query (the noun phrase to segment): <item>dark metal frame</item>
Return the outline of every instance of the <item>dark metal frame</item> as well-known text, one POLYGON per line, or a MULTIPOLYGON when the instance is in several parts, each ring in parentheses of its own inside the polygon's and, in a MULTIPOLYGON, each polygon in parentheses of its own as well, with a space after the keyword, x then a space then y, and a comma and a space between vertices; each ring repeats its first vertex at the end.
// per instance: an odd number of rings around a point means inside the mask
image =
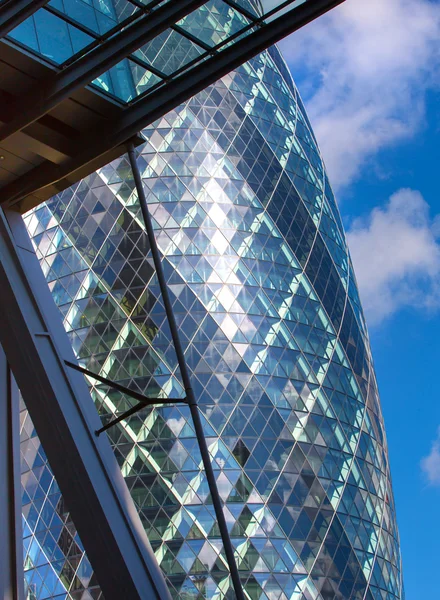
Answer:
POLYGON ((146 407, 158 405, 170 404, 187 404, 187 398, 150 398, 97 374, 69 361, 65 361, 66 365, 114 389, 115 389, 123 394, 139 401, 135 406, 120 414, 105 425, 94 432, 98 436, 116 424, 126 419, 146 407))
POLYGON ((19 393, 10 368, 2 348, 0 347, 0 488, 0 530, 1 534, 0 553, 0 597, 4 600, 24 600, 23 546, 23 538, 21 508, 20 451, 19 393))
POLYGON ((159 251, 138 165, 137 164, 134 145, 128 144, 128 154, 147 235, 168 322, 180 372, 186 395, 186 400, 190 410, 208 484, 229 568, 231 578, 237 600, 245 600, 233 548, 229 534, 214 473, 197 402, 191 383, 189 372, 179 334, 165 277, 161 256, 159 251))
MULTIPOLYGON (((0 212, 0 310, 3 315, 0 340, 61 490, 67 500, 71 514, 104 594, 108 600, 167 600, 169 592, 106 436, 100 434, 145 407, 160 404, 186 403, 189 407, 237 600, 245 598, 202 424, 169 294, 132 140, 137 132, 276 42, 339 4, 344 0, 309 0, 270 22, 255 18, 244 29, 233 36, 236 42, 226 47, 226 42, 211 49, 196 41, 205 50, 204 61, 187 65, 184 70, 162 81, 122 111, 122 115, 77 138, 69 148, 69 156, 58 164, 46 161, 2 188, 1 200, 9 206, 19 203, 27 196, 56 184, 60 190, 107 161, 103 158, 111 149, 119 153, 128 142, 128 154, 165 309, 185 391, 185 399, 147 398, 77 365, 58 310, 52 299, 20 215, 8 209, 0 212), (101 424, 83 378, 77 370, 138 400, 137 404, 106 424, 101 424)), ((176 23, 208 0, 181 0, 169 2, 150 12, 151 5, 144 8, 147 16, 136 15, 124 22, 124 28, 93 42, 81 56, 75 56, 56 74, 40 82, 30 94, 2 114, 0 142, 35 122, 139 47, 170 27, 179 28, 176 23)), ((0 6, 0 38, 46 4, 48 0, 8 0, 0 6)), ((13 566, 18 528, 10 532, 8 575, 10 583, 20 579, 18 562, 13 566)), ((8 473, 8 494, 15 493, 16 473, 10 480, 11 467, 9 458, 0 467, 8 473)), ((0 408, 8 423, 11 415, 2 403, 0 408)), ((231 0, 224 1, 249 17, 231 0)), ((14 600, 20 596, 19 582, 14 600)), ((141 8, 140 2, 129 0, 141 8)), ((8 458, 11 445, 8 437, 8 458)))
POLYGON ((0 142, 4 142, 9 137, 39 119, 77 90, 85 86, 140 47, 155 38, 172 24, 180 20, 206 2, 206 0, 179 0, 179 2, 169 2, 145 16, 136 21, 121 32, 111 37, 102 44, 45 81, 38 82, 34 89, 28 91, 23 101, 15 104, 13 108, 13 113, 7 114, 8 122, 0 127, 0 142))
POLYGON ((88 133, 87 138, 78 140, 76 155, 68 159, 61 165, 54 165, 47 161, 37 168, 31 170, 2 189, 2 196, 9 205, 19 202, 27 196, 55 183, 59 182, 59 190, 69 186, 75 178, 75 173, 92 161, 96 169, 96 159, 109 149, 125 143, 142 129, 170 111, 248 60, 269 47, 287 35, 300 28, 344 1, 342 0, 309 0, 301 5, 246 36, 238 42, 216 53, 202 63, 164 84, 153 93, 139 99, 125 109, 120 117, 109 126, 103 127, 88 133))
POLYGON ((50 1, 48 0, 9 0, 0 7, 0 38, 7 35, 16 27, 50 1))
POLYGON ((95 432, 101 424, 83 376, 66 366, 65 360, 74 363, 75 359, 71 345, 63 326, 60 313, 52 298, 26 230, 22 217, 18 213, 0 210, 0 310, 2 317, 0 341, 52 469, 105 597, 109 600, 165 600, 171 597, 109 442, 106 436, 96 436, 95 432))

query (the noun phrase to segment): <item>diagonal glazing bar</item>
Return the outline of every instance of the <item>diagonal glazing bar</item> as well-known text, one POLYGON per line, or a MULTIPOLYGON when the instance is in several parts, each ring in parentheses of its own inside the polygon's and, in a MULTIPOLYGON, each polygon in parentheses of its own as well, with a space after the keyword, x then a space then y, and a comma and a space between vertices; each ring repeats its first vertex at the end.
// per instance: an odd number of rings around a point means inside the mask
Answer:
POLYGON ((7 36, 10 32, 38 10, 49 2, 49 0, 9 0, 0 7, 0 38, 7 36))
POLYGON ((93 161, 96 169, 96 159, 108 149, 124 143, 139 131, 245 62, 272 45, 287 35, 295 31, 336 6, 344 0, 307 0, 307 1, 249 34, 238 43, 231 45, 175 78, 165 83, 155 91, 145 96, 126 108, 119 119, 114 121, 111 127, 102 128, 89 133, 86 139, 79 140, 77 155, 66 161, 61 165, 54 165, 47 161, 1 189, 3 201, 12 204, 18 202, 30 194, 56 183, 59 190, 66 188, 84 175, 84 165, 93 161))
POLYGON ((208 0, 179 0, 179 2, 169 2, 141 18, 68 66, 45 82, 39 82, 38 86, 24 95, 25 100, 14 107, 13 114, 8 115, 8 121, 0 129, 0 141, 4 142, 9 137, 43 116, 76 91, 89 84, 100 75, 108 70, 141 46, 152 40, 168 28, 205 3, 208 0))

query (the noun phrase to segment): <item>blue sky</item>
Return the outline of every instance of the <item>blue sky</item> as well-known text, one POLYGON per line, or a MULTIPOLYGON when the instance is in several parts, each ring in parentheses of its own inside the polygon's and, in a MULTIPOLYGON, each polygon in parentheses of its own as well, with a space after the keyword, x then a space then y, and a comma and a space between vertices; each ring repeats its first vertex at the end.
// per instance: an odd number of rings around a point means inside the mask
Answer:
POLYGON ((440 600, 437 578, 440 558, 440 521, 437 517, 440 503, 440 239, 440 196, 437 183, 440 169, 440 3, 423 0, 347 0, 344 4, 282 42, 281 46, 305 102, 339 201, 348 236, 368 323, 386 424, 403 558, 406 600, 440 600))

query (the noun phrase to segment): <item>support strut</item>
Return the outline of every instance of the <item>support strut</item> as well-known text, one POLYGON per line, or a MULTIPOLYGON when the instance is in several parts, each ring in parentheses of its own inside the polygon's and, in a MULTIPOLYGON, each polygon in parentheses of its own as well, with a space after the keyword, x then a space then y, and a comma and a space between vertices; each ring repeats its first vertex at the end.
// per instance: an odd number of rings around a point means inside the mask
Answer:
POLYGON ((69 361, 65 361, 66 365, 90 377, 95 379, 116 390, 126 395, 139 401, 136 405, 125 411, 99 429, 94 432, 98 436, 102 433, 118 423, 137 413, 143 408, 150 406, 182 403, 187 404, 186 398, 150 398, 97 374, 69 361))
POLYGON ((195 395, 191 385, 189 372, 179 334, 167 286, 160 254, 157 244, 139 169, 136 160, 134 145, 130 143, 128 147, 128 154, 148 238, 161 293, 183 383, 187 400, 190 410, 199 447, 221 536, 228 564, 233 585, 237 600, 245 600, 233 548, 229 534, 214 473, 195 395))
POLYGON ((0 553, 0 597, 4 600, 24 600, 23 545, 23 538, 21 508, 20 461, 19 392, 1 345, 0 347, 0 482, 0 532, 1 536, 0 553))

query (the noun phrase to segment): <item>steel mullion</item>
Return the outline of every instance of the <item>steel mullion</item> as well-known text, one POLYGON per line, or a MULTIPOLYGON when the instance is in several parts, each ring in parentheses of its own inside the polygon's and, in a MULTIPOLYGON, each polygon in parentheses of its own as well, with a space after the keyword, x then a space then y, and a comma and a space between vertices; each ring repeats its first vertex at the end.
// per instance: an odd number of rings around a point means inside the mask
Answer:
MULTIPOLYGON (((251 23, 244 25, 242 29, 212 47, 183 29, 177 25, 170 26, 170 29, 174 30, 184 37, 205 50, 205 52, 184 65, 169 75, 162 81, 157 83, 127 104, 133 104, 141 100, 147 96, 154 93, 158 89, 162 87, 165 82, 173 80, 183 73, 188 72, 193 67, 204 61, 207 57, 214 56, 221 51, 223 47, 241 36, 254 27, 261 25, 261 18, 260 21, 255 21, 255 23, 251 23)), ((145 62, 145 68, 150 69, 150 65, 145 62)), ((126 58, 133 59, 133 54, 126 58)))
MULTIPOLYGON (((261 26, 262 18, 251 23, 244 25, 242 29, 231 35, 214 46, 210 46, 195 36, 185 31, 181 26, 175 25, 169 27, 177 32, 205 50, 205 52, 181 67, 169 75, 167 79, 171 80, 177 78, 180 74, 188 71, 195 65, 199 64, 206 58, 218 54, 224 46, 235 40, 254 27, 261 26)), ((157 84, 138 97, 136 101, 151 93, 159 84, 157 84)))
MULTIPOLYGON (((205 52, 184 65, 168 76, 169 81, 176 79, 183 73, 190 72, 193 67, 203 62, 206 58, 214 56, 226 45, 241 35, 250 28, 254 27, 254 24, 248 24, 243 29, 224 40, 215 46, 211 47, 201 40, 188 33, 188 34, 179 26, 170 27, 191 41, 205 50, 205 52)), ((163 82, 159 82, 138 96, 132 103, 132 104, 140 101, 154 92, 163 85, 163 82)))
MULTIPOLYGON (((91 37, 95 38, 96 41, 100 41, 101 37, 97 32, 80 23, 71 17, 67 14, 51 6, 47 6, 43 9, 50 13, 59 18, 68 24, 91 37)), ((61 66, 66 65, 67 61, 61 64, 61 66)), ((72 58, 76 57, 77 55, 76 53, 72 58)))
POLYGON ((116 35, 123 29, 144 15, 149 13, 161 0, 156 0, 148 5, 136 2, 138 0, 125 0, 139 10, 133 13, 123 21, 101 35, 80 23, 61 11, 50 6, 45 7, 47 10, 94 39, 94 41, 72 56, 59 66, 63 69, 81 58, 100 44, 114 35, 116 35))
POLYGON ((136 6, 145 12, 148 12, 155 8, 156 6, 160 4, 162 0, 152 0, 147 4, 142 3, 140 0, 129 0, 127 1, 136 6))
MULTIPOLYGON (((158 82, 150 88, 126 104, 131 105, 140 101, 162 87, 166 83, 175 79, 183 73, 188 72, 196 65, 204 61, 205 59, 218 53, 221 48, 232 40, 241 35, 242 35, 243 31, 248 29, 250 25, 247 25, 245 29, 240 31, 224 40, 215 46, 211 47, 207 44, 181 28, 180 26, 175 25, 170 27, 170 29, 174 30, 193 43, 206 51, 178 69, 169 75, 163 78, 163 81, 158 82)), ((149 64, 142 61, 146 69, 154 73, 149 64)), ((128 58, 132 60, 134 57, 133 53, 128 58)), ((100 89, 100 91, 106 92, 100 89)), ((110 93, 109 95, 113 97, 110 93)))
POLYGON ((79 23, 64 13, 52 7, 46 7, 46 10, 50 10, 54 14, 63 19, 74 27, 94 38, 94 41, 73 55, 60 65, 60 68, 64 69, 78 60, 111 37, 118 34, 123 29, 142 17, 145 13, 141 10, 134 11, 131 16, 121 23, 116 25, 112 28, 101 35, 79 23))
MULTIPOLYGON (((141 17, 146 14, 150 14, 150 11, 162 0, 156 0, 148 5, 136 2, 136 0, 125 0, 138 10, 134 12, 122 22, 117 24, 109 30, 102 34, 99 34, 95 31, 90 29, 78 21, 74 19, 67 14, 51 6, 46 6, 45 10, 57 16, 69 24, 90 36, 94 38, 97 43, 101 43, 119 32, 141 17)), ((77 60, 84 54, 86 49, 91 49, 89 44, 89 46, 75 54, 61 65, 63 67, 77 60)), ((45 0, 47 4, 50 0, 45 0)))

